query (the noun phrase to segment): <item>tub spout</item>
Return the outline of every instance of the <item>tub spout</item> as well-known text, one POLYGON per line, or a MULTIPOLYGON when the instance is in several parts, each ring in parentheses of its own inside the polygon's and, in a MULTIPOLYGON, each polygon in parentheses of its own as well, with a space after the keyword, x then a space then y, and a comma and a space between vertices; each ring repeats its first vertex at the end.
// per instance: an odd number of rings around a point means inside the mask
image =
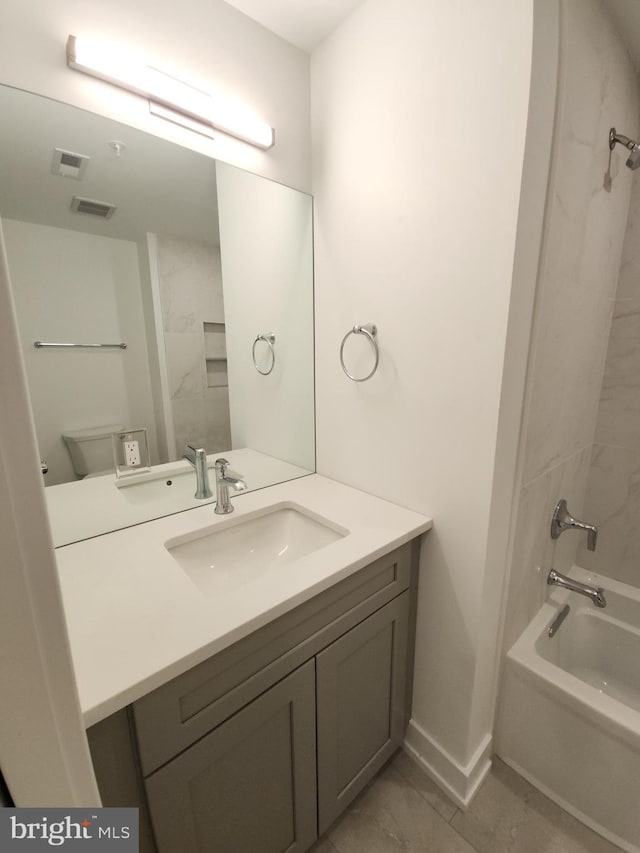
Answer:
POLYGON ((591 599, 594 605, 600 608, 606 607, 606 600, 604 594, 604 590, 600 587, 593 587, 587 584, 583 584, 557 572, 552 568, 548 574, 547 585, 557 585, 561 587, 586 596, 591 599))
POLYGON ((606 607, 607 602, 602 588, 598 588, 595 596, 593 600, 596 606, 602 608, 606 607))

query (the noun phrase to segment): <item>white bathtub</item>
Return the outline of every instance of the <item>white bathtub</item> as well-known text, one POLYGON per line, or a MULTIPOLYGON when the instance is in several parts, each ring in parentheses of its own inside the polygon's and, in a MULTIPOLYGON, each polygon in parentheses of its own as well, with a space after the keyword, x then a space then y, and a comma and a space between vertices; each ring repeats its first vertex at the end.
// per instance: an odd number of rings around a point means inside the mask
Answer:
POLYGON ((574 567, 570 574, 574 579, 604 588, 608 607, 599 610, 585 597, 555 587, 550 598, 507 654, 501 695, 496 748, 501 758, 556 802, 605 837, 630 853, 640 853, 640 590, 574 567), (547 630, 565 602, 571 610, 555 637, 548 638, 547 630))

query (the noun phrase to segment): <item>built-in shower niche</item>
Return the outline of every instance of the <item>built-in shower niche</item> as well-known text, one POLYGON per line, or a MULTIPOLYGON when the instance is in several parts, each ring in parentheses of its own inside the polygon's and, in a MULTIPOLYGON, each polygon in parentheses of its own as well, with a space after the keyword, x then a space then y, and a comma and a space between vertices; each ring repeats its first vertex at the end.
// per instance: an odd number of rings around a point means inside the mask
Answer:
POLYGON ((228 387, 228 374, 226 344, 225 324, 203 322, 205 350, 205 358, 207 381, 207 387, 228 387))

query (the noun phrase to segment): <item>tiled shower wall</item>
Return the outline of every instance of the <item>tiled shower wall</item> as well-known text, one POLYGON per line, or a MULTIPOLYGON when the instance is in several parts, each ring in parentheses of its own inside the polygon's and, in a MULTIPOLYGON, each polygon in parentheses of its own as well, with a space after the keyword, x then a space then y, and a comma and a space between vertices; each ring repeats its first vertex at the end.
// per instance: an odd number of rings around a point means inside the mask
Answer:
POLYGON ((586 491, 584 513, 597 524, 599 531, 597 550, 593 554, 581 546, 578 557, 578 563, 597 572, 640 587, 640 181, 635 172, 621 267, 613 310, 613 317, 600 400, 594 444, 586 491))
POLYGON ((219 247, 159 234, 157 240, 157 258, 161 297, 169 386, 174 423, 176 456, 180 459, 186 444, 203 447, 210 453, 230 450, 231 444, 228 385, 222 383, 210 388, 207 373, 207 350, 205 324, 220 328, 225 323, 220 255, 219 247))
POLYGON ((505 647, 509 647, 540 607, 546 595, 546 577, 551 566, 565 572, 575 560, 580 536, 570 531, 554 543, 550 537, 550 520, 555 503, 563 496, 576 517, 586 512, 584 501, 617 280, 631 191, 632 173, 624 167, 624 152, 615 150, 612 160, 613 187, 609 193, 603 187, 609 152, 608 136, 611 125, 633 137, 638 127, 638 97, 636 77, 621 40, 600 0, 562 0, 560 74, 552 168, 528 373, 521 448, 522 472, 505 628, 505 647))

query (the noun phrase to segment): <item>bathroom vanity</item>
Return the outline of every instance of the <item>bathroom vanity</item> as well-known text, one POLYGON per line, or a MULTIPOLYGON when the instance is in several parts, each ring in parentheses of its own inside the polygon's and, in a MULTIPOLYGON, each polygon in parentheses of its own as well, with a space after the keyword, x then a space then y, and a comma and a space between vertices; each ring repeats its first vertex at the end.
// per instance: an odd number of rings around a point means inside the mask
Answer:
MULTIPOLYGON (((302 852, 311 846, 401 744, 410 711, 419 536, 431 527, 430 519, 314 475, 241 497, 232 518, 214 519, 210 505, 61 549, 57 553, 82 706, 99 787, 105 805, 138 805, 141 819, 141 850, 165 852, 208 850, 244 853, 302 852), (266 549, 249 574, 243 574, 244 557, 220 585, 202 585, 196 552, 236 555, 226 545, 235 541, 266 549), (285 525, 292 556, 287 563, 272 559, 264 533, 276 524, 285 525), (96 610, 86 606, 89 587, 94 586, 96 610)), ((212 560, 211 572, 227 571, 212 560)))

